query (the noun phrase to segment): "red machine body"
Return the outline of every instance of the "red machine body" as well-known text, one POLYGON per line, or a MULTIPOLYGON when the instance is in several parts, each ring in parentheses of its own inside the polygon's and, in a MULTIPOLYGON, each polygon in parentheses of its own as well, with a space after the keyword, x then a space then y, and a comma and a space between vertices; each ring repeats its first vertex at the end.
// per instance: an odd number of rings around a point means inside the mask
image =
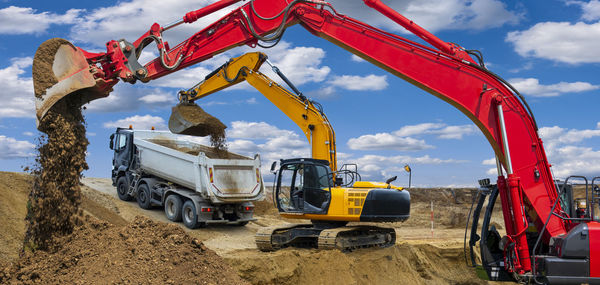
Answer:
MULTIPOLYGON (((500 172, 497 184, 501 199, 508 240, 516 246, 505 250, 504 254, 511 257, 504 268, 517 275, 525 275, 532 272, 532 252, 525 233, 531 223, 540 231, 544 228, 543 242, 548 245, 550 238, 567 234, 576 223, 564 219, 564 212, 559 203, 550 213, 558 197, 558 190, 555 184, 534 117, 525 102, 507 83, 480 64, 462 47, 441 40, 377 0, 364 0, 367 5, 377 10, 435 47, 431 48, 384 31, 338 13, 326 2, 314 0, 254 0, 234 10, 222 18, 172 48, 162 40, 162 32, 183 23, 190 23, 203 16, 235 3, 240 0, 223 0, 199 10, 187 13, 180 21, 166 27, 154 24, 151 29, 134 42, 109 41, 106 54, 95 54, 85 53, 91 65, 97 67, 96 77, 103 78, 109 88, 120 79, 132 83, 138 80, 146 82, 174 72, 210 58, 217 54, 241 45, 255 46, 261 41, 277 40, 288 26, 299 24, 313 34, 339 46, 449 103, 470 118, 484 134, 507 173, 506 177, 500 172), (161 56, 143 66, 137 64, 133 55, 139 55, 142 49, 154 40, 157 44, 161 56)), ((590 277, 600 277, 600 225, 589 221, 590 247, 590 277)))

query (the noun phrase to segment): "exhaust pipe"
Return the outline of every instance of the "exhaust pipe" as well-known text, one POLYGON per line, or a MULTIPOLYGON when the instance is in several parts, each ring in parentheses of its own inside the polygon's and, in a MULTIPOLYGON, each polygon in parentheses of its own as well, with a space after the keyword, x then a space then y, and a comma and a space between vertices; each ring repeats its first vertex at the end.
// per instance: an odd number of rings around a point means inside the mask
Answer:
POLYGON ((68 96, 78 96, 80 101, 80 106, 93 100, 108 96, 112 90, 111 85, 102 79, 96 79, 91 70, 96 68, 89 64, 83 52, 68 41, 60 38, 53 38, 42 43, 37 50, 33 60, 32 73, 35 97, 36 115, 36 124, 39 128, 39 123, 50 109, 62 99, 68 96))

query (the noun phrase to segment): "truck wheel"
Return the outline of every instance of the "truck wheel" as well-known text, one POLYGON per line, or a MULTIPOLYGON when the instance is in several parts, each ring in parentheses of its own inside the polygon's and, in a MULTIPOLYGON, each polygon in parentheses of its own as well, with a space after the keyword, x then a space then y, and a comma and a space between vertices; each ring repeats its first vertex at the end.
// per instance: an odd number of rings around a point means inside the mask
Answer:
POLYGON ((167 218, 171 221, 177 222, 181 221, 182 217, 182 200, 179 195, 175 194, 171 194, 166 198, 164 208, 165 214, 167 218))
POLYGON ((149 209, 151 208, 150 191, 147 185, 146 184, 142 184, 138 186, 137 197, 137 201, 139 206, 143 209, 149 209))
POLYGON ((191 229, 199 228, 200 224, 198 221, 198 217, 195 205, 194 204, 191 200, 188 200, 183 204, 181 213, 182 215, 182 219, 185 226, 191 229))
POLYGON ((127 182, 126 176, 122 176, 118 178, 116 187, 118 196, 121 200, 126 201, 130 201, 134 198, 132 196, 128 194, 129 186, 127 182))

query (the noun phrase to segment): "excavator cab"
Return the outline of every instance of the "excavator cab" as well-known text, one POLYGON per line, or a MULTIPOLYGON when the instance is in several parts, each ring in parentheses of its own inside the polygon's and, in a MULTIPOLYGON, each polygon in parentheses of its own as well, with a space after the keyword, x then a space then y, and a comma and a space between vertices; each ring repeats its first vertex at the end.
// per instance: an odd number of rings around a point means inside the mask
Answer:
POLYGON ((318 214, 326 214, 331 200, 331 188, 333 185, 333 175, 329 167, 329 161, 306 158, 294 159, 282 160, 279 171, 277 173, 277 180, 274 193, 277 206, 280 212, 318 214))

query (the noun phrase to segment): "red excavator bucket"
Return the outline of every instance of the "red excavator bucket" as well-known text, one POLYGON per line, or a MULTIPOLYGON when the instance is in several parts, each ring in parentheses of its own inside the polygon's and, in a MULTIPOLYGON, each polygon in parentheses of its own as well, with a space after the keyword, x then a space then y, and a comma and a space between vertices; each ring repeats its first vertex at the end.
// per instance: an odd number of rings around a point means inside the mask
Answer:
POLYGON ((90 70, 91 68, 83 52, 68 41, 59 38, 55 38, 46 41, 40 45, 34 57, 32 70, 35 98, 37 125, 42 120, 48 111, 58 102, 62 99, 68 96, 77 96, 81 106, 82 105, 97 98, 106 97, 112 89, 107 90, 99 87, 102 79, 95 79, 90 70))

